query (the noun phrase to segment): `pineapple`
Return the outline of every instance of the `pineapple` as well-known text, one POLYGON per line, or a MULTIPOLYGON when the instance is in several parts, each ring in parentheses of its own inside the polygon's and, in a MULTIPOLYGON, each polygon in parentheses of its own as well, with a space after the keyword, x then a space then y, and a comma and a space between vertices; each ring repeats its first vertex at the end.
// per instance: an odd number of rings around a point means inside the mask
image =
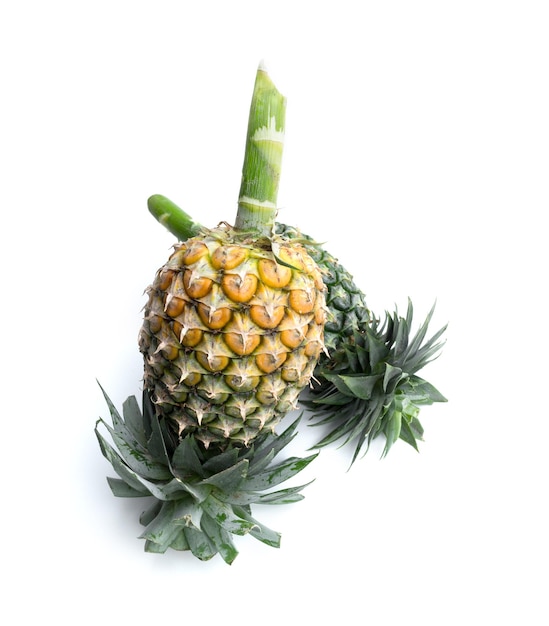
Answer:
MULTIPOLYGON (((300 403, 310 411, 312 424, 328 428, 329 432, 319 440, 316 447, 322 447, 340 440, 355 443, 354 461, 364 446, 380 435, 385 436, 385 455, 397 439, 401 439, 416 449, 423 436, 423 428, 418 417, 421 406, 447 400, 433 385, 418 376, 417 372, 437 356, 442 346, 439 340, 445 331, 446 325, 427 340, 426 335, 434 310, 431 311, 412 339, 413 307, 409 301, 406 317, 386 312, 383 324, 368 308, 365 297, 354 281, 352 275, 327 251, 310 237, 285 224, 276 224, 276 232, 302 243, 321 270, 326 289, 327 319, 324 328, 324 341, 327 350, 321 353, 310 385, 305 388, 300 396, 300 403)), ((189 215, 164 196, 156 195, 149 198, 148 207, 151 214, 181 240, 191 237, 201 227, 189 215)))
POLYGON ((158 271, 150 289, 138 345, 144 357, 144 384, 158 413, 180 438, 192 433, 207 449, 212 445, 221 450, 234 443, 247 446, 265 429, 273 431, 276 425, 296 404, 299 394, 309 382, 324 347, 323 330, 326 319, 324 285, 320 271, 304 246, 295 239, 273 234, 284 130, 285 99, 275 88, 264 68, 260 66, 253 94, 237 216, 234 228, 225 223, 213 229, 201 229, 197 235, 177 245, 169 259, 158 271))
MULTIPOLYGON (((95 426, 101 451, 119 476, 108 480, 113 494, 120 497, 148 497, 151 506, 141 515, 146 551, 187 550, 204 561, 218 554, 229 564, 238 554, 231 535, 249 534, 271 546, 279 546, 280 535, 253 519, 252 504, 279 504, 300 501, 302 486, 272 490, 301 471, 318 455, 275 462, 275 458, 294 438, 299 418, 279 436, 274 428, 294 408, 301 390, 308 385, 318 361, 325 349, 323 332, 326 319, 325 288, 319 268, 298 239, 273 233, 284 129, 285 101, 260 65, 253 93, 238 209, 234 228, 224 222, 212 230, 196 226, 192 237, 176 245, 168 260, 157 272, 148 294, 138 345, 144 357, 143 411, 133 396, 125 401, 121 415, 103 390, 113 426, 100 419, 95 426), (99 430, 105 427, 114 445, 99 430)), ((188 217, 182 213, 165 217, 188 224, 188 217)))
POLYGON ((127 399, 120 414, 104 391, 113 426, 100 418, 95 429, 102 453, 119 476, 108 480, 113 494, 120 497, 147 497, 151 503, 141 516, 146 551, 187 550, 204 561, 218 554, 229 564, 238 555, 231 535, 249 534, 268 545, 278 547, 281 536, 253 518, 251 505, 291 503, 301 499, 304 485, 272 491, 304 469, 318 454, 275 462, 276 456, 295 438, 299 418, 279 436, 274 428, 299 400, 310 410, 312 423, 329 428, 315 449, 340 440, 356 443, 353 463, 363 446, 382 433, 386 439, 385 454, 399 437, 416 448, 423 431, 418 416, 420 406, 446 399, 416 373, 438 353, 443 328, 426 341, 432 310, 414 337, 410 338, 413 310, 410 302, 405 318, 387 313, 383 325, 367 308, 365 298, 348 271, 310 237, 275 221, 276 199, 280 169, 285 102, 260 65, 252 101, 236 225, 206 229, 162 195, 150 196, 149 211, 179 239, 166 263, 158 271, 150 288, 138 344, 144 359, 143 411, 133 396, 127 399), (107 429, 114 446, 100 433, 100 425, 107 429))
POLYGON ((302 245, 279 240, 274 254, 271 239, 260 245, 231 227, 223 226, 178 244, 167 263, 160 269, 151 287, 140 337, 140 348, 145 357, 144 385, 149 392, 159 415, 168 421, 179 437, 191 433, 207 447, 214 445, 223 450, 230 441, 246 446, 265 428, 272 430, 285 414, 295 408, 299 394, 309 382, 323 347, 323 329, 325 318, 324 286, 320 272, 302 245))
MULTIPOLYGON (((351 274, 327 251, 309 236, 301 233, 295 228, 284 224, 275 223, 275 233, 279 236, 301 243, 320 270, 325 289, 326 319, 324 327, 324 349, 320 355, 319 363, 331 360, 329 355, 342 347, 355 330, 371 322, 371 313, 366 305, 365 296, 355 283, 351 274)), ((150 197, 148 201, 148 207, 151 214, 181 241, 187 241, 201 231, 203 227, 178 206, 164 196, 158 194, 150 197)))
POLYGON ((310 410, 313 425, 328 426, 329 432, 317 444, 318 449, 337 441, 354 442, 353 463, 366 443, 366 449, 374 439, 381 435, 385 437, 384 456, 397 440, 401 439, 417 450, 424 431, 418 417, 421 407, 436 402, 446 402, 446 398, 431 384, 416 374, 438 355, 443 344, 439 340, 446 329, 445 325, 430 338, 425 339, 434 311, 434 306, 412 339, 413 305, 409 299, 406 317, 387 312, 383 323, 368 310, 364 295, 357 287, 350 273, 322 247, 314 245, 310 237, 304 236, 284 225, 278 225, 278 231, 310 242, 306 249, 322 270, 327 290, 328 321, 325 326, 325 342, 329 355, 322 354, 315 369, 313 383, 301 397, 301 404, 310 410))
POLYGON ((276 232, 296 240, 302 241, 310 255, 322 271, 322 278, 326 288, 326 299, 327 317, 324 329, 324 338, 326 351, 321 354, 319 363, 329 363, 334 353, 343 347, 358 328, 369 324, 371 320, 371 313, 366 304, 365 296, 355 283, 351 274, 326 250, 321 246, 315 243, 310 236, 304 235, 296 229, 284 224, 276 224, 276 232))

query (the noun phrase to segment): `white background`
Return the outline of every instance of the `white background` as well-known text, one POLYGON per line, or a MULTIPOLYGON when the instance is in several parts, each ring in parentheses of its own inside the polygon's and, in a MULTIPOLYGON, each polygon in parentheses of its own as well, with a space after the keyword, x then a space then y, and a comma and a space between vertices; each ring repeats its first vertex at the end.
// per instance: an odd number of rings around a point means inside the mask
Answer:
MULTIPOLYGON (((547 405, 547 232, 549 144, 549 17, 546 2, 525 0, 335 2, 263 1, 20 1, 3 2, 0 11, 0 157, 2 320, 2 570, 2 610, 10 624, 42 623, 44 618, 58 624, 260 623, 264 624, 365 623, 376 625, 548 624, 547 405), (401 442, 382 461, 376 448, 348 472, 349 451, 326 449, 295 484, 316 478, 299 504, 256 513, 284 536, 280 551, 247 537, 236 539, 240 554, 230 568, 219 557, 203 564, 186 553, 146 554, 139 539, 141 502, 114 499, 104 478, 114 472, 101 455, 92 429, 98 416, 109 416, 95 379, 99 379, 117 404, 140 390, 141 362, 136 343, 146 287, 167 256, 174 239, 147 214, 146 198, 162 192, 209 226, 234 218, 249 105, 257 64, 265 58, 280 90, 288 97, 287 136, 279 200, 281 220, 298 226, 318 239, 352 271, 374 312, 404 308, 409 295, 420 320, 437 299, 433 331, 450 322, 443 355, 423 372, 451 401, 422 410, 426 437, 419 454, 401 442)), ((291 451, 303 456, 318 434, 304 424, 291 451)))

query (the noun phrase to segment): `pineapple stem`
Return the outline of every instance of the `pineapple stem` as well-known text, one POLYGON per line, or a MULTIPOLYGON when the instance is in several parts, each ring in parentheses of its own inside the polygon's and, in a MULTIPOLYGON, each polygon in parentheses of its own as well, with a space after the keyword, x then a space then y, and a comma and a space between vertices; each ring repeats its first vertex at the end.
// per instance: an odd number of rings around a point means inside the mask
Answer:
POLYGON ((169 199, 161 195, 157 194, 152 196, 148 200, 148 208, 151 214, 174 235, 181 241, 185 241, 187 239, 197 235, 201 228, 201 225, 193 220, 190 216, 169 199))
POLYGON ((244 159, 235 228, 242 231, 256 231, 259 236, 270 236, 273 231, 277 209, 276 203, 281 169, 285 124, 286 98, 279 92, 270 78, 263 64, 259 64, 250 109, 244 159))

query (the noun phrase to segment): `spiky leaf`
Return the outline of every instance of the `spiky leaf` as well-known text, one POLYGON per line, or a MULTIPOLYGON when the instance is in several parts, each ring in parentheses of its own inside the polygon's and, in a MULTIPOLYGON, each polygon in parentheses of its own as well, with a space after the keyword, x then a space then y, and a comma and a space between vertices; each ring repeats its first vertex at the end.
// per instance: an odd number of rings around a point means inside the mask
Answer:
POLYGON ((123 418, 105 395, 115 427, 99 419, 96 425, 96 434, 103 454, 120 478, 108 478, 113 493, 120 497, 149 497, 150 503, 139 519, 145 528, 141 536, 145 541, 145 552, 164 553, 169 549, 189 551, 200 560, 208 560, 218 553, 225 562, 232 563, 238 553, 231 536, 248 534, 269 545, 279 546, 280 535, 258 522, 252 515, 250 505, 255 504, 279 504, 296 502, 303 498, 301 492, 306 485, 274 491, 270 490, 298 473, 312 461, 316 454, 303 459, 293 457, 278 463, 274 459, 295 436, 299 419, 292 423, 280 436, 272 433, 259 437, 249 449, 232 447, 222 452, 209 452, 190 435, 174 445, 173 435, 151 410, 145 397, 141 429, 137 402, 129 399, 124 403, 123 418), (114 446, 98 431, 100 425, 104 426, 113 440, 114 446), (149 465, 142 458, 153 463, 156 478, 152 479, 149 465))
POLYGON ((417 442, 424 432, 418 419, 419 407, 436 402, 443 402, 447 399, 432 385, 415 374, 436 357, 443 345, 439 340, 445 330, 446 325, 427 340, 428 326, 434 311, 434 306, 414 336, 410 332, 413 319, 413 306, 409 300, 406 317, 387 313, 382 325, 377 318, 355 330, 351 341, 340 347, 328 362, 315 372, 321 383, 302 402, 311 410, 313 424, 329 428, 329 432, 316 444, 319 448, 341 440, 345 444, 354 440, 355 449, 353 463, 366 444, 366 450, 371 441, 383 433, 386 440, 384 456, 399 438, 418 450, 417 442))

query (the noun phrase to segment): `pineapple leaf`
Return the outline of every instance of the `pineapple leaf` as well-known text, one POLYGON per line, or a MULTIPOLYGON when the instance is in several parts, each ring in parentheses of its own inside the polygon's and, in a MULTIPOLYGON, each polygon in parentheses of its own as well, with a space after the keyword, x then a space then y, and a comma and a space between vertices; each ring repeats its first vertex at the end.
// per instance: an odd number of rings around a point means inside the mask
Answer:
POLYGON ((425 380, 415 375, 409 378, 409 385, 410 391, 405 393, 409 399, 418 404, 431 404, 437 402, 447 402, 447 399, 431 384, 425 380))
POLYGON ((238 552, 231 537, 231 534, 220 525, 213 520, 209 515, 204 514, 202 520, 202 530, 207 536, 225 562, 230 565, 238 555, 238 552))
POLYGON ((171 548, 178 551, 186 551, 190 549, 185 534, 184 529, 180 529, 180 530, 175 536, 170 545, 170 549, 171 548))
POLYGON ((263 494, 258 494, 256 499, 252 502, 260 504, 283 504, 294 503, 302 500, 304 497, 301 491, 314 481, 310 481, 304 485, 297 486, 263 494))
POLYGON ((236 512, 251 525, 250 534, 255 538, 271 547, 280 548, 281 534, 260 523, 256 520, 244 509, 239 507, 235 507, 236 512))
POLYGON ((368 377, 359 377, 359 381, 348 380, 353 378, 353 376, 338 375, 334 375, 327 373, 323 373, 324 377, 335 386, 342 395, 350 399, 356 397, 355 389, 362 394, 367 393, 362 388, 363 379, 368 377))
POLYGON ((300 492, 311 483, 307 484, 288 488, 272 492, 262 493, 259 491, 237 491, 229 494, 221 493, 215 495, 218 499, 228 504, 239 506, 247 506, 253 504, 285 504, 297 502, 305 498, 300 492))
POLYGON ((133 435, 135 439, 142 447, 146 449, 147 441, 143 424, 143 417, 136 399, 135 396, 129 396, 124 402, 122 408, 122 412, 125 424, 128 429, 133 435))
POLYGON ((140 523, 144 526, 148 526, 154 519, 159 513, 162 507, 162 502, 154 498, 151 505, 147 510, 143 511, 139 519, 140 523))
POLYGON ((271 463, 276 455, 276 452, 272 447, 269 453, 261 454, 256 459, 253 453, 248 459, 249 465, 247 475, 252 476, 265 470, 271 463))
POLYGON ((149 552, 164 553, 169 547, 181 550, 189 549, 187 543, 183 529, 191 528, 199 530, 202 512, 194 503, 191 497, 187 496, 176 501, 163 502, 155 501, 150 509, 142 514, 140 522, 147 527, 140 537, 146 539, 145 550, 149 552))
MULTIPOLYGON (((365 348, 369 354, 369 361, 371 370, 373 371, 379 363, 385 362, 389 353, 389 349, 383 340, 379 336, 375 334, 371 328, 367 327, 365 333, 367 344, 365 348)), ((354 339, 359 346, 361 339, 357 332, 358 339, 354 339)))
POLYGON ((176 499, 181 496, 181 492, 185 492, 191 495, 197 503, 201 503, 208 497, 212 490, 212 486, 190 480, 184 481, 178 478, 175 478, 165 486, 164 491, 168 499, 176 499))
POLYGON ((239 487, 247 475, 248 471, 249 462, 247 459, 243 459, 231 467, 207 478, 203 480, 201 484, 210 485, 224 492, 230 492, 238 490, 239 487))
POLYGON ((380 377, 379 375, 368 376, 352 375, 354 376, 340 375, 334 375, 326 374, 325 377, 337 387, 340 392, 351 398, 359 398, 363 400, 367 400, 371 398, 372 392, 380 377))
POLYGON ((145 493, 134 488, 127 484, 124 480, 117 478, 107 477, 107 481, 110 487, 113 494, 117 497, 144 497, 150 495, 147 493, 145 493))
POLYGON ((238 490, 240 491, 226 492, 222 492, 216 493, 217 499, 229 505, 235 505, 244 506, 256 503, 260 501, 261 495, 259 492, 251 491, 246 491, 238 490))
MULTIPOLYGON (((419 349, 425 337, 435 309, 435 305, 433 305, 423 323, 420 327, 412 341, 407 348, 407 354, 412 354, 416 353, 419 349)), ((411 313, 412 306, 410 301, 409 308, 409 320, 408 325, 411 325, 412 317, 412 311, 411 313)))
POLYGON ((246 491, 262 491, 276 486, 292 477, 307 467, 318 455, 318 452, 305 458, 291 457, 280 463, 244 480, 242 484, 242 489, 246 491))
POLYGON ((402 420, 402 413, 397 410, 388 410, 389 417, 386 421, 384 431, 386 438, 386 444, 382 456, 386 456, 386 455, 392 446, 400 437, 402 420))
POLYGON ((383 391, 388 394, 393 393, 402 378, 403 374, 402 368, 394 366, 389 363, 387 363, 383 380, 383 391))
POLYGON ((144 495, 152 495, 160 501, 179 499, 183 492, 191 493, 194 495, 199 494, 199 497, 205 497, 203 493, 194 489, 190 486, 175 478, 167 482, 154 482, 140 475, 128 466, 123 459, 105 439, 101 436, 96 427, 96 434, 103 454, 111 464, 121 479, 133 489, 140 492, 144 495))
POLYGON ((417 444, 416 436, 415 436, 410 424, 407 420, 402 420, 401 427, 400 438, 404 441, 410 445, 417 451, 419 451, 417 444))
POLYGON ((355 349, 359 365, 354 370, 363 371, 368 371, 367 369, 370 363, 370 356, 368 352, 364 347, 357 343, 355 349))
MULTIPOLYGON (((99 442, 100 448, 104 456, 111 464, 113 468, 118 475, 128 486, 137 491, 139 491, 144 495, 148 495, 151 493, 134 472, 128 468, 119 455, 109 443, 104 438, 99 432, 96 427, 95 431, 99 442)), ((101 419, 99 422, 103 423, 101 419)))
POLYGON ((147 448, 152 457, 156 459, 161 463, 169 467, 170 465, 170 459, 167 450, 165 441, 158 417, 154 412, 151 417, 151 433, 147 444, 147 448))
POLYGON ((401 356, 405 351, 408 346, 409 334, 409 326, 408 321, 401 318, 397 318, 395 313, 394 328, 396 331, 396 335, 393 341, 393 353, 395 357, 401 356))
POLYGON ((200 527, 203 511, 200 505, 196 503, 192 497, 184 497, 177 501, 173 516, 174 523, 182 526, 200 529, 200 527))
POLYGON ((424 430, 420 422, 417 418, 413 418, 409 424, 411 432, 416 439, 420 441, 423 440, 424 430))
POLYGON ((265 438, 260 440, 254 447, 249 456, 250 464, 249 475, 253 476, 265 467, 264 462, 266 457, 273 458, 294 439, 297 433, 297 427, 301 419, 302 415, 301 413, 298 418, 287 427, 280 435, 272 434, 268 434, 265 438))
POLYGON ((147 443, 152 434, 152 420, 155 413, 153 404, 149 394, 145 388, 142 394, 143 416, 143 429, 147 443))
POLYGON ((155 518, 148 524, 145 530, 139 537, 145 539, 154 544, 155 551, 160 552, 165 552, 181 529, 181 524, 176 520, 178 508, 182 503, 172 501, 168 502, 164 502, 155 518))
POLYGON ((202 504, 204 511, 219 525, 228 532, 237 535, 244 535, 250 532, 254 525, 236 514, 232 506, 223 502, 211 494, 202 504))
POLYGON ((183 532, 189 548, 194 556, 203 561, 209 560, 217 554, 217 550, 214 544, 207 534, 192 527, 184 527, 183 532))
POLYGON ((223 471, 238 462, 239 458, 239 448, 228 448, 227 450, 210 458, 203 463, 203 471, 211 475, 223 471))
POLYGON ((203 465, 199 456, 199 451, 196 441, 190 437, 185 437, 176 448, 171 460, 171 467, 173 472, 181 478, 186 474, 193 474, 203 478, 205 475, 203 465))
MULTIPOLYGON (((325 390, 324 394, 322 396, 318 397, 312 402, 308 401, 304 401, 303 404, 314 410, 316 405, 343 406, 348 404, 353 399, 348 394, 344 394, 336 390, 335 382, 332 387, 325 390)), ((338 415, 334 411, 333 416, 338 415)), ((337 378, 333 379, 337 381, 337 378)), ((323 411, 324 407, 322 407, 323 411)))
POLYGON ((446 325, 427 340, 427 333, 434 311, 434 305, 414 337, 410 339, 410 330, 413 319, 413 305, 409 299, 405 318, 399 316, 397 310, 393 315, 386 313, 383 325, 374 317, 353 333, 352 341, 345 342, 334 355, 315 370, 315 376, 321 381, 319 388, 313 388, 303 403, 312 414, 313 425, 333 426, 315 447, 319 448, 338 441, 345 445, 354 440, 356 446, 353 462, 365 444, 369 445, 378 435, 384 435, 386 440, 384 456, 399 437, 417 449, 417 441, 422 439, 423 429, 417 418, 420 406, 445 401, 445 397, 432 385, 416 375, 417 371, 436 358, 443 344, 439 339, 446 330, 446 325))
POLYGON ((103 423, 112 434, 113 432, 131 448, 137 451, 146 452, 146 445, 143 446, 141 437, 134 434, 132 429, 128 428, 125 422, 107 394, 98 382, 100 388, 107 403, 111 417, 113 429, 104 422, 103 423))
POLYGON ((111 428, 108 424, 104 423, 118 449, 120 455, 126 465, 141 476, 150 480, 159 480, 170 479, 172 475, 167 467, 153 460, 151 456, 139 446, 138 450, 135 447, 135 440, 128 441, 125 436, 129 434, 128 430, 120 427, 116 429, 111 428))
MULTIPOLYGON (((345 437, 345 440, 342 445, 352 438, 351 434, 354 429, 362 430, 364 428, 364 424, 359 415, 352 416, 350 412, 349 413, 345 412, 343 419, 335 413, 331 414, 331 418, 330 421, 335 420, 336 417, 340 417, 341 420, 336 427, 331 430, 329 434, 323 437, 314 447, 315 448, 325 447, 345 437)), ((313 424, 313 425, 317 426, 321 424, 320 422, 313 424)))
POLYGON ((279 546, 280 534, 258 524, 252 517, 251 504, 280 504, 297 502, 303 498, 301 492, 306 485, 263 493, 264 489, 274 487, 304 469, 318 454, 302 459, 294 457, 273 465, 274 458, 296 435, 301 415, 280 434, 270 433, 259 437, 250 448, 232 447, 223 452, 201 448, 194 436, 188 436, 176 446, 164 422, 157 418, 147 394, 144 398, 142 431, 139 424, 140 411, 135 399, 128 399, 124 404, 123 419, 110 402, 109 406, 114 425, 110 426, 100 419, 96 423, 96 434, 103 454, 120 478, 107 478, 113 494, 122 497, 152 497, 152 501, 140 517, 141 524, 145 527, 141 535, 147 552, 164 553, 170 548, 177 550, 189 550, 199 559, 206 560, 218 553, 229 564, 238 555, 230 536, 249 534, 268 545, 279 546), (119 450, 109 443, 99 431, 99 424, 104 425, 119 450))

